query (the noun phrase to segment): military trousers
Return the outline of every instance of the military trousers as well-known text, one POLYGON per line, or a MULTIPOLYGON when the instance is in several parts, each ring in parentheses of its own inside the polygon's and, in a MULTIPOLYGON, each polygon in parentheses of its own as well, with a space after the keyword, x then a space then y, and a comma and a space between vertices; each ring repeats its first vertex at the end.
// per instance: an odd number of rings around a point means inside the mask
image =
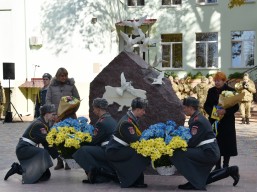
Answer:
POLYGON ((244 101, 246 102, 241 102, 240 105, 240 109, 241 117, 244 118, 250 118, 251 116, 251 101, 246 101, 248 102, 244 101))
POLYGON ((0 119, 3 115, 4 117, 4 104, 0 104, 0 119))

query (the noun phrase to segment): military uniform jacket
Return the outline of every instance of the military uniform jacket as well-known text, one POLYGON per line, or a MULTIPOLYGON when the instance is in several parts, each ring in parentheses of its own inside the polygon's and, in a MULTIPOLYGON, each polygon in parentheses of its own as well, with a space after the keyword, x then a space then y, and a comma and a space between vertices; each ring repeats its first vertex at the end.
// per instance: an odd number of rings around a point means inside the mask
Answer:
POLYGON ((49 147, 46 138, 47 133, 49 129, 49 125, 44 121, 42 117, 37 118, 39 119, 34 120, 31 124, 25 131, 16 148, 16 154, 19 161, 23 170, 22 179, 23 184, 31 184, 37 182, 39 178, 43 175, 43 173, 53 165, 50 155, 54 158, 58 157, 58 153, 56 149, 49 147), (37 147, 38 144, 42 144, 44 148, 37 147))
POLYGON ((101 146, 102 143, 110 140, 114 132, 117 125, 117 123, 115 119, 113 119, 113 118, 109 113, 105 113, 99 118, 94 127, 94 133, 91 144, 93 145, 97 145, 101 146))
POLYGON ((102 169, 106 171, 107 172, 113 172, 113 170, 110 166, 105 155, 105 147, 112 136, 117 125, 117 121, 113 119, 109 113, 105 113, 99 118, 94 127, 94 135, 91 143, 84 146, 83 146, 75 152, 72 156, 79 165, 87 172, 91 171, 94 168, 102 169))
POLYGON ((48 88, 47 86, 46 88, 42 88, 39 92, 36 99, 35 111, 35 115, 33 116, 38 117, 40 116, 40 107, 44 105, 45 103, 46 96, 48 88))
POLYGON ((201 145, 200 143, 207 140, 211 139, 215 139, 215 136, 212 130, 212 127, 208 120, 198 111, 196 111, 189 120, 189 126, 192 136, 188 143, 188 147, 187 151, 176 150, 171 158, 172 162, 181 174, 194 186, 198 189, 205 189, 206 182, 209 174, 212 168, 218 160, 220 158, 220 154, 218 145, 216 141, 209 143, 201 145))
POLYGON ((247 82, 248 86, 247 88, 244 88, 243 83, 243 81, 241 81, 235 85, 236 90, 240 93, 243 93, 244 91, 245 95, 242 100, 242 101, 247 102, 252 102, 253 100, 253 93, 256 93, 256 90, 254 82, 251 80, 249 80, 248 84, 247 82))
MULTIPOLYGON (((224 155, 229 156, 235 156, 238 154, 237 151, 236 135, 235 124, 235 118, 234 114, 238 111, 239 107, 238 103, 232 107, 226 109, 226 112, 223 118, 219 121, 218 126, 218 133, 217 138, 216 136, 220 149, 221 155, 224 156, 224 155)), ((220 93, 225 90, 230 91, 234 91, 236 90, 232 88, 225 84, 220 90, 215 87, 209 89, 205 104, 204 103, 204 108, 207 113, 209 116, 209 120, 212 125, 215 121, 216 120, 211 118, 211 114, 214 106, 218 105, 218 101, 220 93)))
POLYGON ((203 107, 204 103, 206 99, 206 98, 209 88, 207 83, 200 83, 198 84, 194 87, 193 92, 197 94, 197 97, 200 103, 200 106, 203 107))
POLYGON ((5 92, 3 87, 1 85, 0 87, 0 105, 6 103, 5 92))
POLYGON ((142 156, 129 146, 129 144, 139 140, 141 133, 138 126, 136 118, 130 110, 126 115, 122 117, 118 123, 117 129, 115 131, 114 136, 126 143, 126 145, 122 144, 114 139, 112 138, 109 143, 106 147, 106 155, 109 161, 113 164, 116 171, 118 175, 120 181, 121 187, 128 187, 132 185, 138 178, 142 174, 146 167, 150 163, 150 159, 142 156))
MULTIPOLYGON (((58 157, 58 153, 56 149, 48 146, 48 144, 46 140, 46 136, 49 131, 49 126, 44 120, 42 117, 39 117, 31 123, 31 125, 27 128, 22 136, 23 137, 28 139, 32 141, 37 144, 37 145, 42 144, 43 146, 49 153, 52 157, 52 158, 56 158, 58 157)), ((21 139, 18 144, 24 144, 22 143, 26 142, 21 139)))

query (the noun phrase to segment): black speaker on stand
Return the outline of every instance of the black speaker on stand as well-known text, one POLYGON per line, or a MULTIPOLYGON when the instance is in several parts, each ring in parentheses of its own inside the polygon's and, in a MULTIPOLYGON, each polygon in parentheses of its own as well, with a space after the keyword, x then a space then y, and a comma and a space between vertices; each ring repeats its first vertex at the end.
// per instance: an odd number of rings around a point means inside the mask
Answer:
POLYGON ((20 115, 17 111, 13 104, 12 105, 11 99, 11 95, 10 82, 11 78, 13 81, 15 78, 15 67, 14 63, 3 63, 3 79, 8 80, 9 80, 9 100, 8 107, 6 111, 5 118, 3 122, 3 123, 8 122, 12 122, 13 118, 11 110, 11 104, 12 106, 21 120, 23 123, 23 121, 20 115))

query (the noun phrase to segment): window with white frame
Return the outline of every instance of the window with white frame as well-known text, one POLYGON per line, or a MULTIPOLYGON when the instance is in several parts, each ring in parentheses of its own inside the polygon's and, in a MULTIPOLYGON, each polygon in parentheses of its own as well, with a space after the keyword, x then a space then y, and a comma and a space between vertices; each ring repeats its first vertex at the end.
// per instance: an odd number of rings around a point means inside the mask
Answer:
POLYGON ((145 5, 145 1, 143 0, 127 0, 127 5, 130 6, 144 6, 145 5))
POLYGON ((162 5, 168 5, 166 6, 177 5, 181 5, 182 1, 183 0, 162 0, 162 5))
POLYGON ((161 37, 162 55, 162 60, 163 60, 162 64, 162 68, 181 68, 183 67, 182 62, 182 55, 183 45, 182 40, 183 42, 182 34, 178 33, 179 34, 162 34, 161 37))
POLYGON ((218 2, 218 0, 196 0, 196 3, 199 4, 203 5, 208 4, 217 4, 218 2))
POLYGON ((231 40, 232 46, 231 44, 232 50, 232 67, 237 68, 249 67, 253 67, 255 65, 254 61, 255 43, 255 35, 256 37, 255 31, 232 31, 231 34, 231 40))
POLYGON ((216 32, 211 32, 207 33, 196 33, 196 68, 218 68, 218 33, 216 32))

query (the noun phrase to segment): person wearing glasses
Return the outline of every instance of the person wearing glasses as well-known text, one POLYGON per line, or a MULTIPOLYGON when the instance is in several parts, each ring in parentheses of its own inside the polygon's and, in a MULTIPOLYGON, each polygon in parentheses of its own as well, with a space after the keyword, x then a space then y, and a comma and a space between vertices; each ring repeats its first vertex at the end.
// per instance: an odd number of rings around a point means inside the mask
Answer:
POLYGON ((48 87, 52 78, 52 76, 48 73, 44 73, 42 77, 43 79, 43 87, 42 87, 37 95, 36 99, 35 110, 34 118, 38 118, 40 115, 40 107, 44 105, 46 102, 45 103, 46 98, 46 94, 48 89, 48 87))
MULTIPOLYGON (((52 79, 47 91, 46 98, 46 103, 49 104, 54 104, 56 108, 57 111, 59 106, 60 101, 63 96, 72 96, 80 100, 80 97, 77 89, 75 85, 75 82, 73 78, 68 78, 68 71, 64 68, 60 67, 57 71, 55 77, 52 79)), ((64 168, 64 164, 61 158, 58 158, 57 164, 55 168, 53 169, 58 170, 64 168)), ((75 112, 74 113, 70 113, 66 115, 63 119, 70 117, 73 118, 77 118, 75 112)), ((66 162, 65 165, 65 170, 69 170, 70 168, 66 162)), ((57 117, 57 121, 60 120, 57 117)))
POLYGON ((145 110, 148 104, 147 100, 138 97, 133 99, 131 105, 132 110, 129 110, 126 115, 123 116, 118 123, 118 124, 112 138, 107 145, 105 150, 107 158, 116 171, 117 175, 119 179, 121 188, 145 188, 148 186, 144 182, 144 173, 143 173, 146 168, 150 163, 150 158, 141 155, 137 153, 134 149, 129 146, 130 144, 139 140, 141 135, 141 131, 138 124, 138 119, 144 115, 145 115, 145 110))
POLYGON ((31 123, 25 131, 19 141, 16 147, 16 154, 18 161, 19 159, 20 164, 16 162, 12 164, 11 169, 7 173, 4 178, 6 181, 11 175, 16 174, 22 175, 22 184, 31 184, 43 181, 50 179, 51 173, 49 169, 53 164, 51 157, 54 159, 59 156, 58 152, 55 148, 49 147, 49 146, 46 140, 47 133, 49 132, 51 125, 53 119, 56 114, 56 110, 54 105, 50 105, 44 104, 40 109, 40 116, 31 123), (42 144, 43 148, 38 145, 42 144))

